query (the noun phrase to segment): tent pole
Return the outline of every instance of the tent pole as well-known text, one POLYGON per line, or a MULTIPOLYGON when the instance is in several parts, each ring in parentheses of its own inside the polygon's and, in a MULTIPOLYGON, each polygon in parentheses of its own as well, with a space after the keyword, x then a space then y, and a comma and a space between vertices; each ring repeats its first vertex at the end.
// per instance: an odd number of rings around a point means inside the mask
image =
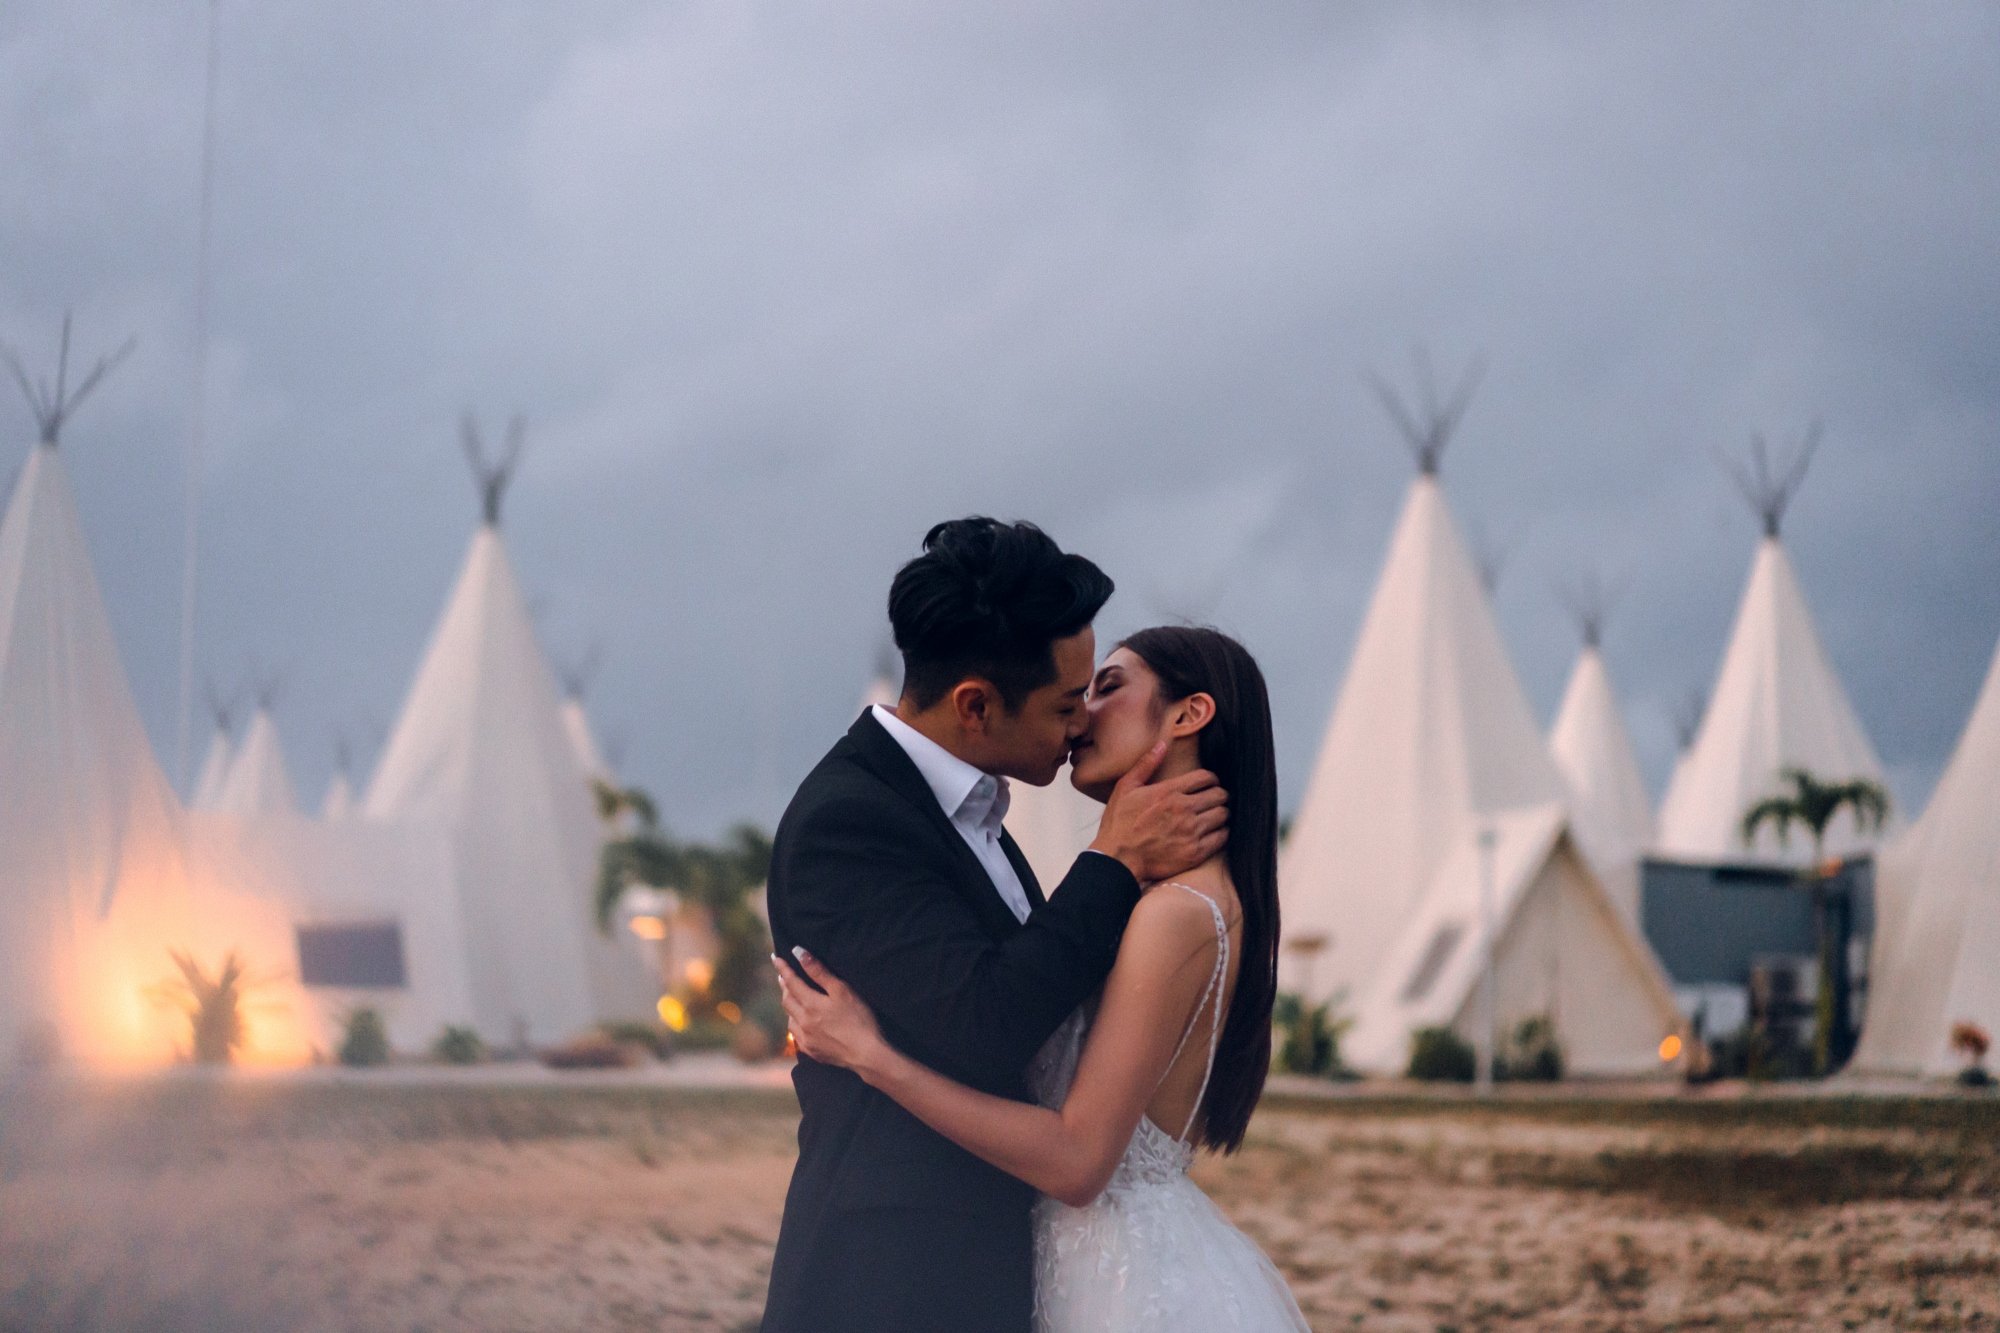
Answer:
POLYGON ((1477 1029, 1476 1089, 1480 1096, 1490 1096, 1493 1090, 1497 1049, 1497 1016, 1495 966, 1494 857, 1498 834, 1490 824, 1479 830, 1480 878, 1481 980, 1477 1029))
POLYGON ((186 461, 184 536, 179 657, 179 683, 174 782, 185 793, 191 776, 199 511, 207 418, 207 383, 218 56, 219 0, 209 0, 198 204, 198 223, 194 302, 190 431, 186 461))

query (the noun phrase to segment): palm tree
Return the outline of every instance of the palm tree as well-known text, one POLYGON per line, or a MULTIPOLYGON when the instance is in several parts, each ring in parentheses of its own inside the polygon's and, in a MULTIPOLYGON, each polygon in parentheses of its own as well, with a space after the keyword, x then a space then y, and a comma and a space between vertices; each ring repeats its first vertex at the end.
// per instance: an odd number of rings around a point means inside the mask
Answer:
POLYGON ((188 1057, 200 1064, 228 1065, 246 1036, 242 1010, 245 991, 251 986, 242 960, 234 950, 226 954, 213 977, 187 952, 170 948, 169 955, 179 975, 150 985, 148 992, 156 1003, 181 1011, 191 1025, 188 1057))
POLYGON ((1794 788, 1790 793, 1764 799, 1744 814, 1740 829, 1745 845, 1752 843, 1764 822, 1774 823, 1781 846, 1787 845, 1791 826, 1794 822, 1804 824, 1813 838, 1816 867, 1824 859, 1825 831, 1842 808, 1853 808, 1858 826, 1865 832, 1879 828, 1887 816, 1890 798, 1879 784, 1860 778, 1834 783, 1823 782, 1807 770, 1794 767, 1783 770, 1782 778, 1794 788))
POLYGON ((711 998, 744 1004, 762 990, 770 939, 750 902, 750 894, 767 881, 772 851, 770 838, 750 823, 734 826, 720 845, 678 841, 661 829, 655 804, 647 793, 637 788, 621 789, 600 781, 594 784, 600 814, 614 834, 602 847, 595 893, 595 914, 599 930, 609 936, 620 897, 633 885, 671 886, 682 900, 707 908, 722 944, 710 989, 711 998))
POLYGON ((1818 953, 1814 1071, 1822 1076, 1851 1053, 1845 939, 1852 911, 1843 903, 1841 931, 1830 930, 1828 884, 1839 867, 1829 866, 1824 855, 1827 828, 1842 809, 1852 809, 1857 826, 1864 832, 1879 829, 1889 814, 1889 796, 1880 785, 1863 777, 1828 783, 1803 768, 1791 767, 1781 773, 1792 791, 1763 799, 1743 814, 1740 833, 1746 846, 1750 845, 1765 822, 1774 825, 1781 847, 1788 845, 1791 826, 1802 823, 1813 839, 1813 863, 1797 876, 1811 894, 1818 953))

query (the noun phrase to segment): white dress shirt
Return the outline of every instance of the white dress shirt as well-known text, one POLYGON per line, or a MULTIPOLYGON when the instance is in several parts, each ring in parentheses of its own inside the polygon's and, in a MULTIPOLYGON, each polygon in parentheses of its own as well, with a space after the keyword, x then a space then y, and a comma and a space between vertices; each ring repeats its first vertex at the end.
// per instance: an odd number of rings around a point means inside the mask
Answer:
POLYGON ((902 720, 891 710, 878 704, 871 707, 875 718, 909 756, 954 827, 987 872, 1001 898, 1020 922, 1030 915, 1031 904, 1021 880, 1006 855, 1000 837, 1010 798, 1007 779, 988 774, 954 755, 902 720))

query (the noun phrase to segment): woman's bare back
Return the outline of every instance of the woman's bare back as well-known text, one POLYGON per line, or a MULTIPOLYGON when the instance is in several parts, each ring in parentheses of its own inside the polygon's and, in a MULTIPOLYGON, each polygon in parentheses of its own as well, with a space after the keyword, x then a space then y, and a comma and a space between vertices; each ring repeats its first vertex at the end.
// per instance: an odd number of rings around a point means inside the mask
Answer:
POLYGON ((1198 996, 1189 1013, 1160 1016, 1183 1027, 1185 1034, 1179 1052, 1168 1067, 1146 1109, 1147 1118, 1174 1138, 1189 1138, 1202 1127, 1197 1118, 1197 1102, 1205 1090, 1212 1044, 1227 1018, 1239 971, 1242 912, 1225 874, 1219 883, 1204 887, 1173 881, 1153 886, 1141 904, 1141 910, 1159 894, 1168 896, 1153 909, 1174 908, 1191 950, 1186 966, 1206 977, 1212 974, 1222 944, 1216 933, 1211 905, 1220 912, 1226 931, 1228 956, 1220 983, 1220 997, 1212 993, 1198 996))

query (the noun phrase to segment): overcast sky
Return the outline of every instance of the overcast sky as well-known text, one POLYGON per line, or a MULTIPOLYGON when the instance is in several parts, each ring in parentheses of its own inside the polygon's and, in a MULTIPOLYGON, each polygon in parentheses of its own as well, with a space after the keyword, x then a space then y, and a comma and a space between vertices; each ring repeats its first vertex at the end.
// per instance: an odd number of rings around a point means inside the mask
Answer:
MULTIPOLYGON (((1757 533, 1713 456, 1825 421, 1825 442, 1786 533, 1827 644, 1906 805, 1922 801, 1967 714, 2000 627, 2000 8, 1981 4, 1712 6, 668 4, 222 1, 209 449, 201 496, 199 668, 227 685, 259 669, 283 677, 278 718, 301 790, 315 803, 344 730, 367 765, 397 710, 478 515, 454 436, 461 410, 528 415, 531 445, 504 526, 556 656, 605 649, 590 708, 679 830, 775 817, 790 786, 849 720, 884 639, 886 583, 932 521, 974 510, 1033 519, 1119 580, 1102 634, 1193 611, 1239 634, 1265 663, 1274 694, 1285 806, 1297 801, 1411 469, 1361 372, 1408 380, 1412 346, 1426 344, 1447 376, 1482 352, 1490 369, 1443 471, 1458 517, 1508 554, 1497 607, 1529 696, 1547 721, 1577 644, 1551 583, 1593 567, 1628 581, 1605 645, 1656 798, 1671 760, 1673 704, 1713 677, 1757 533)), ((87 351, 137 333, 139 352, 70 431, 66 452, 114 624, 163 762, 174 762, 183 469, 190 420, 196 199, 205 4, 14 0, 0 8, 0 338, 43 356, 67 307, 87 351)), ((27 452, 27 412, 0 402, 0 486, 27 452)))

